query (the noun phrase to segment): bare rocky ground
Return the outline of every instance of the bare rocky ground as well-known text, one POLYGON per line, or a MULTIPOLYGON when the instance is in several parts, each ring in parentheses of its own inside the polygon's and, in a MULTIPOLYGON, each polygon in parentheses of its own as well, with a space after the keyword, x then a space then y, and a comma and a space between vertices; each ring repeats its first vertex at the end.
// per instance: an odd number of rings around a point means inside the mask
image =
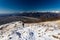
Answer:
POLYGON ((12 22, 10 23, 4 24, 0 26, 0 40, 60 40, 60 20, 55 20, 57 21, 49 21, 37 23, 25 23, 23 27, 23 22, 19 21, 12 22))

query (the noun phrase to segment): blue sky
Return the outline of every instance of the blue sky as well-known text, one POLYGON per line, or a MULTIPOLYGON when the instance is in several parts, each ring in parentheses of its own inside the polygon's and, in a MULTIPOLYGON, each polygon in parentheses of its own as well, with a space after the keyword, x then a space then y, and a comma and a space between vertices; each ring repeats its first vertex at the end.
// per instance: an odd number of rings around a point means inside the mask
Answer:
POLYGON ((0 0, 0 12, 13 12, 26 11, 44 11, 55 10, 56 12, 56 10, 60 11, 60 0, 0 0))

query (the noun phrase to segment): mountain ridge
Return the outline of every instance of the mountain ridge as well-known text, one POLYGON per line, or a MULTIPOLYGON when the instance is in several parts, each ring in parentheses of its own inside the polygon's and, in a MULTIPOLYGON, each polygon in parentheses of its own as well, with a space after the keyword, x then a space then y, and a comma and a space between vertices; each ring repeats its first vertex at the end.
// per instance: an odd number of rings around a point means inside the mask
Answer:
POLYGON ((41 22, 48 21, 60 20, 60 13, 52 13, 48 12, 42 13, 36 12, 38 13, 31 13, 33 12, 28 13, 24 12, 25 13, 20 13, 22 14, 18 13, 8 14, 6 14, 2 15, 4 14, 0 15, 0 25, 3 24, 15 21, 21 21, 25 23, 37 23, 41 22))

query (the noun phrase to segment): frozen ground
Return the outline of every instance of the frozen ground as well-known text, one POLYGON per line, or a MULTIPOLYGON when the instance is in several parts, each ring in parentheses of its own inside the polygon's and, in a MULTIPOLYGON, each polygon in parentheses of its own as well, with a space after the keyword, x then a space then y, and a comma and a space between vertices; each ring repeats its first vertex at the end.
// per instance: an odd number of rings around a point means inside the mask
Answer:
POLYGON ((0 40, 60 40, 60 28, 55 21, 53 22, 49 22, 35 23, 29 23, 31 24, 27 23, 25 24, 23 28, 22 22, 18 21, 16 22, 14 22, 6 24, 0 26, 0 40))

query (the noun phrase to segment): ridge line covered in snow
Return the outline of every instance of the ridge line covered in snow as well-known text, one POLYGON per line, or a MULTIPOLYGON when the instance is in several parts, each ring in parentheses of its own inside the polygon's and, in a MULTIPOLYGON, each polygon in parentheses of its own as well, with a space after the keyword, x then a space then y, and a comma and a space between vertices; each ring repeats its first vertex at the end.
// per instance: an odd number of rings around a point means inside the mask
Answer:
POLYGON ((23 22, 19 21, 15 21, 17 22, 12 22, 7 24, 1 25, 0 28, 3 27, 1 31, 0 29, 0 40, 60 40, 60 29, 58 25, 57 24, 58 21, 47 22, 35 23, 29 23, 31 24, 25 23, 23 28, 23 22))

